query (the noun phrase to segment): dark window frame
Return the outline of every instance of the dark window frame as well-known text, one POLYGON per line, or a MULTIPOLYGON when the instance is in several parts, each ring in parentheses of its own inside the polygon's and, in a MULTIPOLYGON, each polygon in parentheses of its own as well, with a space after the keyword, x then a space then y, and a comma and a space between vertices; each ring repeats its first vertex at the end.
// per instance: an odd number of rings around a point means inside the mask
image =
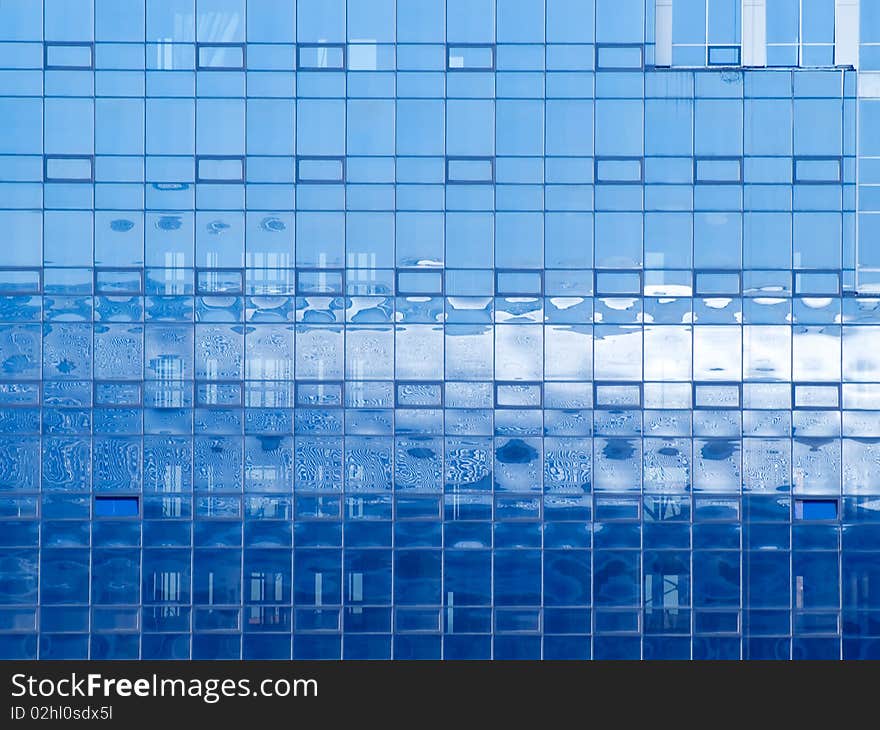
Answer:
POLYGON ((795 185, 839 185, 843 183, 843 156, 813 156, 802 155, 793 157, 792 164, 792 183, 795 185), (827 178, 825 179, 799 179, 798 174, 798 162, 836 162, 837 166, 838 174, 836 179, 827 178))
POLYGON ((544 297, 544 269, 512 269, 502 268, 500 269, 494 269, 494 297, 544 297), (511 290, 509 289, 503 290, 499 283, 500 277, 506 274, 526 274, 533 275, 537 274, 539 285, 539 291, 511 290))
POLYGON ((296 71, 321 72, 343 72, 347 71, 348 65, 348 51, 346 43, 298 43, 296 46, 296 71), (342 65, 338 67, 327 67, 307 65, 303 65, 301 51, 316 49, 337 49, 342 51, 342 65))
POLYGON ((95 155, 59 154, 43 154, 43 177, 45 183, 69 183, 94 184, 95 180, 95 155), (49 166, 51 162, 60 160, 71 160, 88 161, 90 168, 90 173, 89 177, 83 178, 70 178, 52 177, 49 173, 49 166))
POLYGON ((480 185, 495 184, 496 178, 496 160, 495 156, 447 156, 445 159, 445 183, 448 185, 480 185), (458 162, 488 162, 490 167, 490 177, 486 179, 463 180, 455 179, 450 176, 450 165, 458 162))
POLYGON ((739 185, 743 184, 744 176, 744 162, 742 156, 694 156, 693 179, 695 185, 739 185), (700 162, 736 162, 738 166, 738 176, 734 179, 722 179, 702 178, 699 174, 700 162))
POLYGON ((196 184, 243 184, 246 180, 246 156, 240 155, 197 155, 195 160, 196 164, 196 184), (235 161, 239 161, 241 166, 241 175, 237 178, 214 178, 201 175, 201 164, 203 161, 210 162, 235 161))
POLYGON ((402 380, 395 380, 394 385, 394 408, 407 410, 420 409, 432 409, 443 408, 445 404, 445 385, 444 381, 440 380, 425 381, 421 380, 410 381, 402 380), (409 385, 434 386, 439 387, 440 400, 439 404, 431 405, 411 404, 401 403, 400 394, 400 387, 409 385))
POLYGON ((242 43, 232 43, 204 42, 196 44, 196 71, 218 72, 241 71, 247 71, 246 44, 242 43), (241 66, 222 66, 202 65, 201 60, 201 53, 202 49, 226 49, 229 48, 240 48, 241 52, 242 62, 241 66))
POLYGON ((496 71, 497 67, 497 48, 496 44, 488 43, 451 43, 447 42, 445 47, 446 67, 446 72, 459 73, 490 73, 496 71), (456 48, 489 49, 491 52, 491 65, 487 67, 456 67, 450 66, 450 57, 451 51, 456 48))
POLYGON ((594 159, 594 180, 596 185, 642 185, 645 181, 645 165, 644 156, 596 156, 594 159), (603 179, 600 175, 600 165, 605 162, 638 162, 639 174, 638 178, 625 180, 619 179, 603 179))
POLYGON ((93 518, 100 520, 115 520, 138 521, 142 516, 142 502, 139 495, 121 494, 115 494, 113 495, 94 495, 92 500, 93 518), (135 514, 100 514, 98 506, 101 503, 109 505, 117 503, 133 503, 137 506, 135 514))
POLYGON ((438 267, 424 268, 411 267, 395 268, 395 295, 400 296, 425 296, 436 297, 445 296, 445 281, 444 270, 438 267), (435 274, 439 276, 440 282, 439 291, 431 291, 416 289, 409 289, 401 287, 400 278, 402 274, 435 274))
POLYGON ((521 410, 544 409, 544 385, 543 381, 494 381, 493 386, 493 404, 495 409, 521 410), (537 387, 540 402, 536 405, 513 405, 501 403, 499 399, 499 388, 508 387, 511 386, 520 387, 524 386, 537 387))
POLYGON ((87 41, 44 41, 43 46, 43 60, 44 70, 48 71, 59 70, 82 71, 93 71, 95 68, 95 43, 87 41), (90 52, 90 64, 85 66, 74 66, 50 64, 49 59, 49 55, 50 49, 57 47, 73 47, 88 48, 90 52))
POLYGON ((741 44, 712 44, 707 46, 707 67, 738 67, 742 66, 742 48, 741 44), (720 62, 712 60, 713 51, 736 51, 736 58, 735 62, 724 61, 720 62))
POLYGON ((346 183, 347 173, 346 156, 324 155, 298 155, 295 159, 295 180, 296 184, 318 185, 337 185, 346 183), (312 178, 304 177, 301 173, 301 162, 338 162, 341 166, 341 176, 337 179, 312 178))

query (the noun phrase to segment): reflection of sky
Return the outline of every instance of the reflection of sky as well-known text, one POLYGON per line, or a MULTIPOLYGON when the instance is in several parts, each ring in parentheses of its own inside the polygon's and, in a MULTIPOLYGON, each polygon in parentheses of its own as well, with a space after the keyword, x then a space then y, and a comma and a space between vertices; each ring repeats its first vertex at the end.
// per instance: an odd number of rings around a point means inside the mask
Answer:
MULTIPOLYGON (((174 44, 199 42, 204 43, 223 43, 244 42, 241 13, 236 11, 206 11, 199 13, 197 30, 195 26, 194 14, 174 12, 172 17, 163 17, 160 7, 151 6, 151 12, 148 21, 148 40, 155 43, 155 68, 166 70, 178 68, 192 68, 192 48, 176 46, 174 44)), ((218 66, 231 65, 230 60, 223 55, 229 52, 222 49, 206 49, 201 61, 203 66, 218 66)))
MULTIPOLYGON (((243 33, 239 30, 242 25, 241 13, 236 11, 225 10, 221 11, 204 11, 199 13, 197 35, 200 42, 208 42, 223 43, 243 41, 243 33)), ((192 23, 193 14, 176 14, 175 25, 180 21, 182 30, 192 23)))

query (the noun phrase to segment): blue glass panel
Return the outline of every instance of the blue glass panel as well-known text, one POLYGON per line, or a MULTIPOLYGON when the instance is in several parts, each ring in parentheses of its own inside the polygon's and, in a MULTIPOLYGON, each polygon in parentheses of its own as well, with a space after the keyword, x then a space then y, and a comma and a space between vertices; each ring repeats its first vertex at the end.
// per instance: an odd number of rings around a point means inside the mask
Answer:
POLYGON ((880 307, 878 102, 880 12, 864 1, 852 35, 831 0, 773 0, 759 19, 738 0, 675 0, 669 29, 653 0, 430 0, 425 2, 281 0, 31 0, 0 4, 0 221, 9 243, 0 249, 0 658, 51 659, 787 659, 874 658, 880 654, 880 491, 874 474, 880 433, 880 307))

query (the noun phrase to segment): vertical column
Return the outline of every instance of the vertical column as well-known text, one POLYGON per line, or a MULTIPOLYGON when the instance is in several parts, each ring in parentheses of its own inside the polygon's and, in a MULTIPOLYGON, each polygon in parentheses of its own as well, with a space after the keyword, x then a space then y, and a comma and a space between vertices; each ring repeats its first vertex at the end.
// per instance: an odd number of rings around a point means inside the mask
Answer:
POLYGON ((834 40, 835 44, 834 63, 839 66, 846 65, 858 67, 859 47, 859 0, 835 0, 835 33, 834 40))
POLYGON ((880 35, 870 1, 865 5, 863 14, 858 0, 835 0, 835 64, 840 65, 852 65, 858 67, 856 132, 857 142, 855 172, 857 183, 856 206, 856 257, 855 286, 858 294, 876 296, 880 289, 880 203, 876 203, 876 192, 880 187, 880 173, 876 170, 880 152, 880 145, 874 132, 880 115, 880 74, 876 51, 880 35))
POLYGON ((655 0, 656 4, 655 21, 655 66, 672 66, 672 26, 673 0, 655 0))
POLYGON ((880 73, 863 71, 858 74, 857 149, 856 168, 858 184, 857 188, 856 289, 858 293, 875 295, 880 289, 880 247, 877 243, 880 230, 880 205, 874 202, 874 194, 880 183, 880 175, 874 170, 880 154, 880 147, 873 132, 880 117, 880 73))
POLYGON ((767 65, 766 25, 766 0, 743 0, 742 9, 742 55, 741 60, 743 66, 759 67, 767 65))

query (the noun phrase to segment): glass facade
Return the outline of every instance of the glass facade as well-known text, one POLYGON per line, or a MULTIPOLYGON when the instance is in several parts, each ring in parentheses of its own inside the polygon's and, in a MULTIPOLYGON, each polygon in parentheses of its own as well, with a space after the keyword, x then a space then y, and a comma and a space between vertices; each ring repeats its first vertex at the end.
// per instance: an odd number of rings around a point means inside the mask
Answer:
POLYGON ((0 598, 0 658, 498 658, 880 658, 880 216, 880 2, 831 0, 3 0, 0 4, 0 598))

